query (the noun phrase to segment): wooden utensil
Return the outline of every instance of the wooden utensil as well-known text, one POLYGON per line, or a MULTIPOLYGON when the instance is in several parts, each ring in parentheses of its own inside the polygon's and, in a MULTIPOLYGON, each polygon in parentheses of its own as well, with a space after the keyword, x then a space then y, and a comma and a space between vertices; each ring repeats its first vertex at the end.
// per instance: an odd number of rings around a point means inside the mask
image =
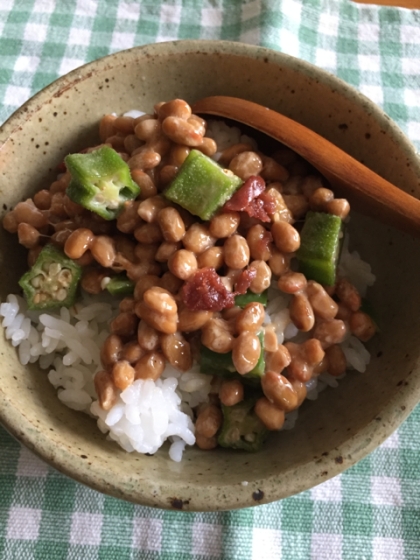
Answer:
POLYGON ((420 236, 420 201, 384 179, 330 142, 310 129, 287 117, 258 104, 238 98, 222 96, 214 96, 202 99, 195 103, 192 108, 194 113, 215 115, 237 121, 256 129, 277 140, 295 151, 316 168, 326 178, 337 193, 346 197, 357 210, 378 220, 416 236, 420 236))

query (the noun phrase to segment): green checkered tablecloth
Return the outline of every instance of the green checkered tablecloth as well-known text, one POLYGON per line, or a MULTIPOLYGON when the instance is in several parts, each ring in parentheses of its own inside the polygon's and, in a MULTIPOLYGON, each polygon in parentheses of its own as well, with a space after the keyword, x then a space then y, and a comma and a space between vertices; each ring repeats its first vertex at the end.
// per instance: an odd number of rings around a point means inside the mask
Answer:
MULTIPOLYGON (((399 430, 371 455, 341 475, 311 490, 274 504, 225 513, 177 513, 136 506, 97 493, 63 476, 39 460, 0 429, 0 558, 5 560, 50 559, 194 559, 387 560, 420 560, 420 408, 416 409, 399 430)), ((345 0, 145 0, 0 0, 0 122, 4 121, 21 103, 56 78, 84 63, 119 50, 148 43, 183 38, 227 39, 258 44, 299 57, 326 69, 353 85, 382 107, 398 124, 416 146, 420 146, 420 11, 357 5, 345 0)))

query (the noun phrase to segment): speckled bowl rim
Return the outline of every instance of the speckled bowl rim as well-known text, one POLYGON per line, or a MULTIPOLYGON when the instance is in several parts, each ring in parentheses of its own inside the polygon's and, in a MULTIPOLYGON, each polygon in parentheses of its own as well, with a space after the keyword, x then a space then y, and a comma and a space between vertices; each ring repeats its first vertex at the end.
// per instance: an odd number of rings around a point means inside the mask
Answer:
MULTIPOLYGON (((335 90, 348 99, 356 99, 358 104, 379 123, 382 128, 400 147, 412 165, 416 174, 420 177, 420 163, 417 158, 415 149, 395 123, 375 104, 351 86, 333 75, 306 62, 285 54, 261 47, 228 41, 184 40, 142 46, 115 53, 82 66, 53 82, 34 96, 10 116, 0 129, 0 148, 10 135, 24 125, 25 121, 53 96, 59 96, 74 85, 90 78, 95 70, 105 69, 117 61, 121 62, 134 56, 151 56, 190 52, 223 53, 259 59, 290 68, 318 81, 335 90)), ((139 490, 135 495, 116 481, 112 472, 100 464, 90 466, 76 459, 76 455, 63 447, 58 447, 49 438, 48 432, 36 431, 28 419, 15 409, 12 402, 0 390, 0 422, 14 437, 54 468, 77 481, 106 494, 142 505, 169 508, 167 498, 173 494, 175 484, 177 495, 182 496, 195 490, 197 498, 192 509, 196 511, 212 511, 241 508, 256 505, 258 498, 252 498, 249 489, 240 484, 225 485, 221 479, 218 489, 224 491, 224 504, 213 503, 199 496, 201 486, 171 481, 160 485, 158 495, 151 501, 139 490)), ((397 429, 418 403, 417 392, 412 386, 402 387, 381 411, 381 422, 374 418, 354 436, 350 438, 326 457, 320 457, 315 470, 313 460, 288 472, 283 472, 258 480, 253 480, 252 488, 270 488, 270 501, 281 499, 308 489, 342 472, 369 454, 397 429), (321 472, 328 469, 328 476, 321 477, 321 472)))

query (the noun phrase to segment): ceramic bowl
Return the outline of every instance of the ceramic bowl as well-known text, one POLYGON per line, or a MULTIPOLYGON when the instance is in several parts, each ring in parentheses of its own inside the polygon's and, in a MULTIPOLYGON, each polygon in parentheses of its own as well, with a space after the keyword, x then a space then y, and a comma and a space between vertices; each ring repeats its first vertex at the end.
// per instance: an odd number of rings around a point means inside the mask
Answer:
MULTIPOLYGON (((14 348, 1 338, 0 420, 6 429, 31 450, 61 472, 97 490, 142 505, 189 510, 217 510, 238 508, 274 501, 312 487, 343 471, 375 449, 402 423, 417 402, 420 392, 419 346, 420 330, 420 275, 415 273, 420 259, 420 242, 356 213, 350 223, 352 244, 372 266, 378 279, 369 296, 381 330, 367 346, 373 357, 366 373, 349 373, 336 389, 326 389, 316 401, 304 403, 295 429, 272 435, 263 450, 253 455, 221 449, 208 452, 188 448, 181 463, 171 462, 165 448, 152 457, 126 453, 114 443, 106 440, 92 419, 65 407, 56 397, 44 371, 20 365, 14 348)), ((413 146, 383 112, 344 82, 313 66, 286 55, 253 46, 227 42, 181 41, 141 47, 118 53, 86 65, 57 80, 19 109, 0 129, 0 186, 3 212, 53 179, 57 163, 67 154, 94 143, 98 119, 107 112, 121 112, 134 108, 150 111, 156 101, 179 97, 193 102, 204 96, 221 94, 242 97, 268 106, 310 127, 407 192, 420 196, 420 169, 413 146)), ((10 234, 0 231, 1 269, 0 298, 17 291, 17 280, 25 268, 24 252, 10 234)))

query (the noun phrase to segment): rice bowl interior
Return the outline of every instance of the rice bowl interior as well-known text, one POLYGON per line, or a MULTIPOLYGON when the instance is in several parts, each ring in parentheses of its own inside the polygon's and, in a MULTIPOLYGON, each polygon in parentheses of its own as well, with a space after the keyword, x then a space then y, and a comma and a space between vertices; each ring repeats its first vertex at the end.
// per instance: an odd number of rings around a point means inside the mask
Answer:
MULTIPOLYGON (((418 257, 418 244, 406 236, 360 216, 353 216, 349 226, 352 247, 360 250, 375 272, 377 282, 370 295, 382 332, 368 344, 373 358, 366 373, 346 375, 337 389, 323 391, 316 402, 303 405, 296 428, 270 439, 266 447, 256 455, 249 456, 225 450, 208 455, 189 448, 180 466, 169 461, 166 452, 150 457, 127 455, 95 433, 95 424, 61 406, 42 372, 18 364, 15 350, 7 344, 2 345, 4 373, 1 394, 1 421, 16 436, 57 468, 98 489, 142 504, 189 509, 224 509, 271 501, 312 486, 349 466, 379 444, 405 417, 415 403, 418 384, 416 338, 418 327, 415 295, 408 301, 406 294, 418 294, 412 268, 418 257), (405 278, 403 294, 400 288, 401 278, 405 278)), ((43 94, 3 128, 1 138, 7 138, 0 154, 5 181, 3 191, 8 207, 30 194, 46 179, 45 168, 51 168, 66 153, 87 145, 91 140, 90 129, 105 111, 122 112, 133 106, 150 107, 156 99, 178 96, 193 100, 206 95, 219 93, 242 96, 265 103, 312 127, 360 159, 391 181, 409 191, 418 189, 418 170, 413 167, 414 155, 409 145, 378 111, 359 99, 348 87, 308 66, 278 54, 239 45, 223 44, 221 56, 210 43, 186 44, 162 45, 120 54, 95 65, 95 78, 89 77, 89 68, 74 74, 43 94), (30 180, 16 162, 23 149, 27 153, 33 174, 30 180), (304 105, 309 89, 318 109, 314 112, 304 105), (257 82, 266 74, 271 78, 263 92, 248 76, 257 82), (245 75, 238 71, 238 57, 248 57, 245 75), (68 131, 66 136, 54 132, 57 117, 68 131), (193 65, 201 78, 191 84, 189 68, 193 65), (336 125, 344 120, 349 125, 345 135, 336 125), (400 163, 407 157, 411 166, 400 163), (164 83, 159 83, 159 76, 165 76, 164 83), (21 125, 26 134, 18 134, 21 125), (296 84, 292 93, 290 83, 296 84)), ((2 231, 2 298, 15 291, 16 282, 25 267, 22 251, 19 265, 12 268, 17 249, 2 231)))

